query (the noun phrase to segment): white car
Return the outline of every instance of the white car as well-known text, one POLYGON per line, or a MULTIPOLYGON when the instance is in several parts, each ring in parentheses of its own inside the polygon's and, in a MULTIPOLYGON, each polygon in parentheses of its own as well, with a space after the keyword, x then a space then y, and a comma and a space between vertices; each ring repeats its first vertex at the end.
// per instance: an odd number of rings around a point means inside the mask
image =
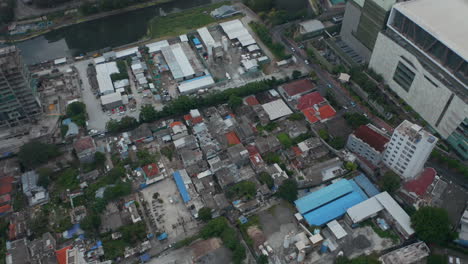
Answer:
POLYGON ((304 61, 306 65, 309 65, 309 61, 307 60, 304 61))

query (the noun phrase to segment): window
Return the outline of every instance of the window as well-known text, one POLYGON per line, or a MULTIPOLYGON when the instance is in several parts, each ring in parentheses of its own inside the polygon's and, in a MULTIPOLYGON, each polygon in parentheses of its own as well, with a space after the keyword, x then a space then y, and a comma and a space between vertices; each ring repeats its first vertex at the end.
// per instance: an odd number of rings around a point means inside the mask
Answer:
POLYGON ((411 86, 415 76, 415 73, 405 65, 401 62, 399 62, 396 68, 394 73, 393 80, 398 84, 406 91, 408 92, 411 86))

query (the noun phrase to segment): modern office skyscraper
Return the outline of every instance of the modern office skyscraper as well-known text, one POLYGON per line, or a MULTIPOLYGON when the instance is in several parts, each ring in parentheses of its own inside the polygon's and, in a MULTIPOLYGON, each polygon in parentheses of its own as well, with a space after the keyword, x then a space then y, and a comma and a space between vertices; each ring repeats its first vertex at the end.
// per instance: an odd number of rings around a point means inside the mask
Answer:
POLYGON ((19 49, 14 46, 7 46, 9 47, 0 48, 0 128, 8 128, 15 127, 35 121, 37 117, 41 112, 39 101, 36 95, 36 88, 33 84, 29 72, 24 64, 23 64, 19 49))
POLYGON ((468 108, 467 104, 468 100, 467 92, 468 86, 468 28, 467 24, 468 4, 466 0, 413 0, 395 4, 392 9, 387 24, 387 29, 379 33, 369 65, 372 69, 383 76, 386 82, 392 90, 425 119, 425 121, 463 157, 468 160, 468 108))

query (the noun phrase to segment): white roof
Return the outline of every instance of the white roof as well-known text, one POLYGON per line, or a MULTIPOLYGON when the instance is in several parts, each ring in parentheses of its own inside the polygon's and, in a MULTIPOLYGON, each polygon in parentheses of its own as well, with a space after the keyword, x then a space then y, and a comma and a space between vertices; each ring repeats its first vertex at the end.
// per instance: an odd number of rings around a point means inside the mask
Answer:
POLYGON ((382 205, 380 203, 375 197, 372 197, 348 209, 347 212, 348 215, 353 222, 354 223, 358 223, 374 215, 384 209, 382 205))
POLYGON ((183 34, 184 35, 180 35, 179 38, 181 42, 188 42, 188 38, 187 35, 183 34))
POLYGON ((400 206, 388 193, 389 192, 383 192, 373 197, 375 197, 385 209, 394 219, 404 230, 407 234, 407 235, 411 235, 415 232, 411 227, 411 222, 410 217, 400 206))
POLYGON ((101 101, 101 104, 104 105, 120 101, 122 101, 122 97, 120 93, 118 92, 114 92, 116 93, 107 94, 100 97, 101 101))
POLYGON ((138 47, 134 47, 132 48, 131 48, 119 51, 116 52, 116 58, 119 58, 127 56, 134 54, 136 54, 138 51, 138 47))
POLYGON ((190 115, 193 117, 191 118, 199 117, 201 115, 198 109, 193 109, 191 110, 190 111, 190 115))
POLYGON ((171 45, 167 47, 163 47, 161 50, 174 78, 177 79, 189 76, 191 76, 195 73, 184 51, 183 50, 181 45, 178 42, 177 44, 171 45))
POLYGON ((202 28, 197 29, 198 34, 199 34, 202 41, 204 42, 205 46, 218 47, 222 45, 220 43, 215 41, 210 33, 206 27, 204 27, 202 28))
POLYGON ((292 114, 291 110, 282 99, 278 99, 276 100, 262 105, 262 106, 269 116, 270 120, 273 120, 292 114))
POLYGON ((464 60, 468 60, 468 28, 467 23, 468 5, 468 1, 464 0, 446 0, 442 1, 438 0, 412 0, 414 1, 401 2, 394 5, 394 9, 399 11, 421 27, 456 53, 461 56, 464 60))
POLYGON ((226 33, 229 39, 238 39, 242 46, 247 46, 256 43, 252 36, 239 19, 238 19, 230 21, 221 23, 220 24, 220 25, 225 33, 226 33))
POLYGON ((303 220, 303 216, 299 213, 295 213, 294 215, 295 217, 298 221, 302 221, 303 220))
POLYGON ((316 234, 310 237, 309 238, 310 242, 314 245, 322 241, 323 241, 323 237, 319 234, 316 234))
POLYGON ((349 74, 345 73, 340 73, 339 78, 339 80, 345 82, 349 82, 351 76, 349 74))
POLYGON ((248 51, 250 52, 258 50, 260 50, 259 46, 255 44, 256 45, 251 45, 247 47, 248 51))
POLYGON ((114 88, 116 89, 123 88, 127 86, 129 86, 129 79, 124 79, 116 81, 112 84, 114 84, 114 88))
POLYGON ((64 58, 55 59, 54 62, 55 65, 61 64, 66 62, 66 57, 62 57, 64 58))
POLYGON ((162 47, 166 47, 170 45, 169 44, 167 40, 163 40, 161 41, 155 42, 144 45, 149 48, 149 53, 157 52, 161 50, 162 47))
POLYGON ((252 60, 242 60, 241 63, 247 71, 248 70, 249 70, 253 68, 257 68, 258 66, 258 64, 256 60, 254 59, 250 59, 252 60))
POLYGON ((306 33, 315 32, 321 30, 322 30, 325 28, 322 22, 318 20, 314 19, 312 20, 305 21, 300 23, 302 33, 306 33), (302 30, 303 28, 303 32, 302 30))
POLYGON ((337 239, 340 239, 346 236, 347 234, 347 233, 344 229, 338 222, 339 221, 333 220, 327 224, 328 228, 330 229, 337 239))
POLYGON ((112 73, 118 73, 119 71, 116 62, 110 62, 106 63, 97 64, 96 69, 97 75, 96 75, 98 83, 100 93, 103 94, 113 92, 114 90, 113 84, 111 79, 110 76, 112 73))
POLYGON ((135 63, 131 65, 131 67, 132 71, 135 71, 143 68, 142 64, 140 63, 135 63))
POLYGON ((182 93, 189 93, 195 91, 204 87, 215 83, 213 78, 209 75, 207 75, 200 77, 196 78, 186 81, 180 83, 178 88, 181 94, 182 93))
POLYGON ((94 63, 97 64, 104 62, 105 62, 105 58, 101 56, 102 57, 98 57, 94 59, 94 63))

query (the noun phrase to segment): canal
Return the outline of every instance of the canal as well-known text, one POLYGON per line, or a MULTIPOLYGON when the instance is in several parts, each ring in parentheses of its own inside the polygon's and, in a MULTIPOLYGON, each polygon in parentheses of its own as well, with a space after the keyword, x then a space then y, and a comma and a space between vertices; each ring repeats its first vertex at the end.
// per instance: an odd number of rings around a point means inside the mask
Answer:
MULTIPOLYGON (((171 0, 173 1, 161 4, 120 14, 105 17, 91 21, 77 24, 55 30, 35 38, 15 44, 21 49, 25 62, 29 65, 67 56, 78 56, 83 54, 100 50, 106 48, 114 48, 143 39, 146 34, 149 22, 153 17, 181 11, 187 9, 199 6, 224 1, 222 0, 171 0)), ((308 8, 307 0, 274 0, 276 8, 285 10, 290 14, 294 14, 308 8)))

